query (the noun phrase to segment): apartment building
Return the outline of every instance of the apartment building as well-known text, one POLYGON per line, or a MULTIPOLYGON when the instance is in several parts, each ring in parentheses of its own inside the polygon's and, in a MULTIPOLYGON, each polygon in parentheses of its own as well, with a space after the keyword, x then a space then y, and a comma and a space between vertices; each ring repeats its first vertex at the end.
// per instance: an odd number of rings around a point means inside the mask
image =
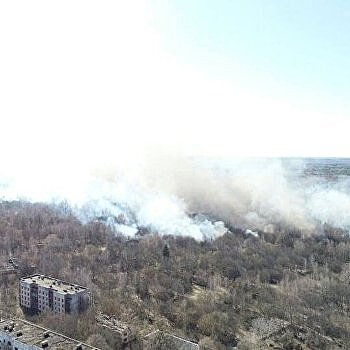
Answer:
POLYGON ((99 349, 48 329, 41 327, 27 321, 13 317, 8 317, 4 318, 0 318, 0 350, 35 350, 39 349, 58 350, 99 350, 99 349))
POLYGON ((19 299, 21 307, 27 311, 33 313, 49 311, 60 314, 73 314, 84 310, 89 304, 89 292, 87 288, 74 284, 69 283, 58 279, 42 275, 36 274, 21 279, 19 289, 19 299))

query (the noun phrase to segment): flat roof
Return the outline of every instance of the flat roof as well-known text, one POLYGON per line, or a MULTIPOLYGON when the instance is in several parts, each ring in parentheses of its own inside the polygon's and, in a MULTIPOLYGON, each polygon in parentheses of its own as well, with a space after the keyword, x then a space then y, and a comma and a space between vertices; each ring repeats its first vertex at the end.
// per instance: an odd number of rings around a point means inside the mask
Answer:
POLYGON ((96 316, 96 320, 98 324, 104 327, 117 332, 119 333, 123 333, 125 331, 129 331, 129 327, 113 316, 110 316, 100 313, 96 316))
POLYGON ((12 339, 27 345, 36 346, 43 349, 42 344, 43 340, 48 343, 47 349, 62 350, 76 350, 79 344, 83 350, 101 350, 94 347, 63 335, 56 332, 15 317, 0 318, 0 333, 11 335, 12 339))
POLYGON ((75 294, 88 289, 79 285, 70 283, 65 281, 48 276, 37 274, 28 277, 22 278, 20 280, 29 284, 35 283, 39 286, 41 286, 47 288, 52 288, 53 290, 62 294, 75 294))

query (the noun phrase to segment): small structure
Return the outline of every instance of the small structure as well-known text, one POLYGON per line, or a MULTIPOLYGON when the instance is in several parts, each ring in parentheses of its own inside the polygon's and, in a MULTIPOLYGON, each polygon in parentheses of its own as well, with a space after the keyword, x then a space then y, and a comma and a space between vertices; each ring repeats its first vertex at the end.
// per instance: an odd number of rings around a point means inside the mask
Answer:
POLYGON ((49 309, 55 313, 70 314, 81 312, 89 306, 90 298, 88 289, 81 286, 43 275, 36 274, 29 277, 23 278, 20 281, 19 294, 20 306, 30 313, 38 313, 49 309))
POLYGON ((109 340, 109 345, 113 348, 130 348, 130 345, 134 338, 130 328, 115 317, 106 315, 101 313, 99 313, 96 317, 97 324, 102 328, 101 333, 105 335, 105 338, 109 340))
POLYGON ((12 258, 10 257, 7 262, 2 261, 2 262, 0 265, 0 275, 8 275, 17 274, 18 269, 19 267, 19 263, 17 259, 16 258, 12 258))
POLYGON ((0 318, 0 350, 30 350, 45 349, 45 348, 53 350, 99 350, 99 349, 53 331, 39 326, 24 320, 13 317, 8 317, 4 318, 0 318))
POLYGON ((10 264, 6 264, 2 266, 0 266, 0 275, 13 275, 17 274, 17 269, 15 268, 10 264))

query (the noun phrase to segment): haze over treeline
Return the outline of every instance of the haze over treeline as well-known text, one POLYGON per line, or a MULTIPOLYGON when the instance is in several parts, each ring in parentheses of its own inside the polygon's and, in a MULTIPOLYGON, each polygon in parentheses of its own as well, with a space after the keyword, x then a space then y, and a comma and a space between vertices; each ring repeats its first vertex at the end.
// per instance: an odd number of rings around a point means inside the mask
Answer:
POLYGON ((25 199, 31 201, 57 202, 65 201, 71 206, 76 216, 85 222, 102 216, 119 232, 132 236, 142 227, 156 233, 165 234, 187 235, 199 239, 219 236, 225 233, 229 227, 274 232, 282 226, 300 230, 307 234, 314 232, 322 232, 322 224, 327 224, 346 230, 350 227, 350 220, 347 214, 350 210, 350 184, 348 174, 349 161, 345 159, 329 159, 328 163, 321 159, 233 158, 185 157, 177 155, 157 155, 121 161, 111 166, 85 168, 84 171, 69 170, 57 173, 43 167, 38 171, 24 172, 2 175, 2 186, 0 194, 3 199, 25 199))

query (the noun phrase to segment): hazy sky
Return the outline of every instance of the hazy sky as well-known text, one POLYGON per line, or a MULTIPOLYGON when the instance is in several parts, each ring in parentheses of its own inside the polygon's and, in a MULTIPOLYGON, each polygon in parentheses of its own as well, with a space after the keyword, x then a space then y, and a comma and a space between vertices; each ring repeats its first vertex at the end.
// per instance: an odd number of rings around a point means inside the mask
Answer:
POLYGON ((350 90, 350 3, 346 1, 277 1, 233 0, 113 1, 18 1, 0 2, 0 102, 2 165, 51 164, 62 162, 67 165, 106 163, 150 150, 188 154, 250 156, 350 156, 350 107, 348 98, 350 90))

